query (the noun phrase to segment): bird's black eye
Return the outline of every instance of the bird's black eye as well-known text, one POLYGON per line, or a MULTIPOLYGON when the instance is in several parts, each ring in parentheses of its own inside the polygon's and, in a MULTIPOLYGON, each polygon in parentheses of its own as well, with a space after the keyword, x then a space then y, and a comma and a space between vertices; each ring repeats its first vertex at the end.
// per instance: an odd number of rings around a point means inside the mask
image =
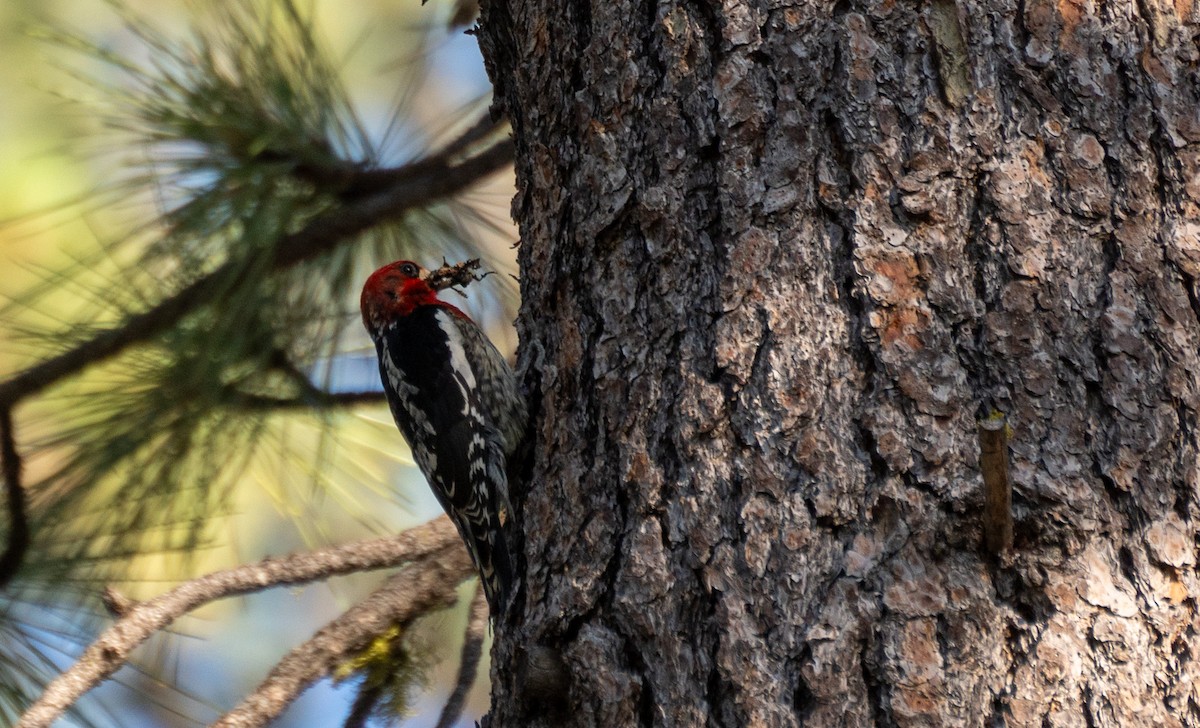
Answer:
POLYGON ((416 278, 418 275, 418 268, 415 264, 411 263, 404 263, 400 269, 404 275, 410 278, 416 278))

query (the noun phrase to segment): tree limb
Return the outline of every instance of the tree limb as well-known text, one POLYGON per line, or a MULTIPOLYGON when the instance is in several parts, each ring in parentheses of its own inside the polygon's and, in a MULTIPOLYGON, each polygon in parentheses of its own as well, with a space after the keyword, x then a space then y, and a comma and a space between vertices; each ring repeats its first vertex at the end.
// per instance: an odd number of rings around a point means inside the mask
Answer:
POLYGON ((245 410, 260 411, 309 409, 325 409, 351 407, 366 404, 380 404, 386 402, 386 394, 381 390, 374 390, 339 392, 328 392, 317 390, 310 395, 294 397, 277 397, 257 395, 239 395, 235 401, 235 406, 245 410))
POLYGON ((29 542, 29 529, 26 511, 25 494, 21 481, 22 461, 16 448, 11 407, 1 407, 0 412, 0 470, 2 470, 5 492, 6 507, 9 518, 7 543, 3 552, 0 556, 0 587, 7 585, 20 567, 29 542))
POLYGON ((129 606, 121 617, 85 650, 76 664, 50 683, 40 697, 25 713, 17 724, 17 728, 44 728, 88 691, 121 667, 135 647, 185 613, 217 599, 260 591, 269 587, 301 583, 357 571, 391 567, 426 556, 448 552, 447 561, 456 565, 461 560, 470 565, 455 528, 447 517, 443 516, 395 536, 266 559, 260 562, 213 573, 185 583, 158 597, 129 606))
POLYGON ((379 590, 321 629, 312 639, 296 647, 277 664, 262 684, 237 707, 212 724, 212 728, 252 728, 265 725, 276 717, 313 682, 329 674, 339 665, 392 625, 407 622, 435 608, 452 605, 455 601, 457 584, 475 573, 465 548, 458 547, 445 549, 409 566, 394 576, 379 590))
POLYGON ((473 600, 464 637, 457 680, 454 688, 447 700, 435 728, 451 728, 458 720, 465 705, 466 698, 475 680, 483 650, 483 646, 490 612, 482 588, 477 588, 473 600))
MULTIPOLYGON (((376 193, 364 196, 314 219, 300 231, 283 237, 275 247, 268 267, 276 270, 290 268, 331 249, 344 240, 386 220, 459 192, 511 162, 513 153, 512 140, 504 139, 475 155, 455 164, 452 154, 445 153, 401 167, 390 173, 388 185, 376 193)), ((7 408, 61 380, 165 330, 230 286, 237 286, 249 272, 238 262, 228 262, 145 311, 131 316, 120 326, 99 334, 88 341, 19 372, 0 384, 0 408, 7 408)))
MULTIPOLYGON (((293 160, 289 153, 265 150, 254 157, 258 161, 268 161, 293 162, 290 172, 293 176, 335 194, 343 201, 348 202, 382 190, 397 181, 400 175, 411 173, 413 165, 396 168, 373 168, 357 162, 319 163, 303 160, 293 160)), ((450 159, 464 152, 471 146, 495 132, 506 122, 503 118, 495 119, 490 113, 486 113, 467 129, 439 151, 437 157, 450 159)))

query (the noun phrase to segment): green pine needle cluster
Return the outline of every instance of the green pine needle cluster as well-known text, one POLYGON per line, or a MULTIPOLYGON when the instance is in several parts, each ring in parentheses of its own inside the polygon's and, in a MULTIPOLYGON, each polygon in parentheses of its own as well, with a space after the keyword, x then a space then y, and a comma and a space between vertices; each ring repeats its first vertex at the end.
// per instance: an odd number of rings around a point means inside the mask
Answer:
MULTIPOLYGON (((31 697, 40 693, 47 680, 47 676, 56 674, 63 663, 70 660, 78 645, 87 643, 97 615, 90 613, 78 603, 82 596, 77 590, 65 595, 60 586, 43 583, 26 586, 19 599, 0 598, 0 725, 13 725, 29 703, 31 697)), ((74 706, 69 716, 74 723, 84 725, 111 725, 110 716, 94 707, 74 706)), ((35 554, 33 568, 49 565, 36 563, 40 555, 35 554)))
POLYGON ((356 656, 339 666, 334 676, 337 681, 359 680, 358 693, 348 724, 365 725, 372 717, 384 724, 392 724, 397 718, 407 716, 411 707, 411 696, 414 691, 428 685, 428 674, 432 661, 430 647, 413 637, 411 631, 400 626, 395 626, 374 640, 356 656))

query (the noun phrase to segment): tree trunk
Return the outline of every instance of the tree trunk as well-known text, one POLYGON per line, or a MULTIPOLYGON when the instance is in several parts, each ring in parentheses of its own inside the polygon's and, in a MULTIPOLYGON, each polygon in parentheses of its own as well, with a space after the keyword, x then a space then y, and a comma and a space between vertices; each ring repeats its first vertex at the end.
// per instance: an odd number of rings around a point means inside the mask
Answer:
POLYGON ((783 3, 490 0, 484 6, 479 39, 517 142, 518 193, 513 206, 522 234, 521 362, 534 416, 531 478, 515 499, 525 537, 524 604, 495 634, 493 726, 1200 725, 1196 551, 1200 320, 1200 11, 1190 0, 1093 3, 1073 0, 783 3), (1015 544, 997 555, 985 548, 978 420, 998 412, 1008 418, 1015 544), (564 711, 531 686, 521 661, 540 646, 560 652, 570 681, 564 711))

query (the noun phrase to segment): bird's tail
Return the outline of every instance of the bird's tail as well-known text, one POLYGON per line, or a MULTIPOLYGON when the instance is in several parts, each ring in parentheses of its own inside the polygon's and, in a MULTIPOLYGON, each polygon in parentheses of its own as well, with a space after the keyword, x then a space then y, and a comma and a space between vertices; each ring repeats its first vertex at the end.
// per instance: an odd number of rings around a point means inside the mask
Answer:
POLYGON ((487 545, 487 566, 485 570, 483 563, 479 564, 482 582, 493 618, 497 620, 503 617, 512 595, 514 578, 513 560, 504 528, 494 530, 492 542, 487 545))
POLYGON ((514 574, 513 559, 503 523, 481 528, 472 528, 470 524, 459 523, 455 519, 459 532, 480 577, 493 620, 498 620, 503 616, 513 591, 514 574))

